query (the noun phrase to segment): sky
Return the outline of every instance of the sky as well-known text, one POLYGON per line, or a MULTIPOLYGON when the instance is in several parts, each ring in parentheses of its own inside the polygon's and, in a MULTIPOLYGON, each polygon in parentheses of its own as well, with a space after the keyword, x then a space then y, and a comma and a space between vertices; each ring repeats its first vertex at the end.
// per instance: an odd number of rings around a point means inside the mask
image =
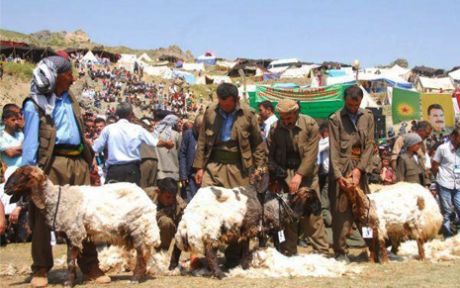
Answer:
POLYGON ((312 0, 277 0, 204 0, 200 1, 160 0, 90 0, 57 1, 53 0, 0 0, 0 28, 26 33, 30 33, 42 30, 64 31, 85 30, 93 42, 111 46, 122 45, 137 49, 154 49, 175 44, 197 56, 211 50, 219 57, 233 59, 238 57, 257 58, 296 58, 308 62, 336 61, 349 63, 358 58, 364 67, 390 63, 397 58, 406 58, 410 66, 423 65, 447 69, 460 65, 460 0, 312 0))

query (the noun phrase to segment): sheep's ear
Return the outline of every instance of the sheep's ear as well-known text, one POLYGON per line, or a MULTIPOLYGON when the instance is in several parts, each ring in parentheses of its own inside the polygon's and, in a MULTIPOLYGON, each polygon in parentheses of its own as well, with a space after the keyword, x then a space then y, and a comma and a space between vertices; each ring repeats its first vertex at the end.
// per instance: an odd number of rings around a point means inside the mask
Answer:
POLYGON ((30 180, 32 182, 37 182, 35 183, 31 183, 31 187, 30 197, 35 206, 40 209, 44 209, 45 207, 44 187, 43 186, 45 179, 46 181, 46 176, 42 175, 39 175, 39 176, 35 178, 30 180))
POLYGON ((40 190, 42 189, 32 189, 30 196, 32 201, 34 204, 38 209, 44 209, 45 207, 43 191, 40 190))

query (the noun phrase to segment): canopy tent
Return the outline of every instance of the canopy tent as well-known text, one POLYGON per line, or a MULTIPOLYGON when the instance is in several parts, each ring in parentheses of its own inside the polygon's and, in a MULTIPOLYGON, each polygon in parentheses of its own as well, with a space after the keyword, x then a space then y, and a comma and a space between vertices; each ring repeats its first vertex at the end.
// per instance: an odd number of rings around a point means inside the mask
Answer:
POLYGON ((97 58, 95 56, 91 51, 90 49, 83 57, 82 60, 82 62, 86 63, 90 63, 95 64, 99 62, 97 58))
POLYGON ((212 52, 207 51, 202 55, 199 56, 196 60, 197 63, 202 63, 207 66, 214 65, 216 64, 216 57, 214 53, 212 52))
POLYGON ((455 81, 460 81, 460 67, 459 69, 452 71, 448 73, 449 77, 453 79, 455 81))
POLYGON ((289 68, 283 72, 281 73, 280 77, 281 79, 286 78, 304 78, 309 76, 311 70, 318 67, 318 65, 313 65, 303 65, 300 67, 293 67, 289 68))
POLYGON ((17 57, 33 63, 38 63, 42 59, 46 57, 56 55, 55 51, 48 47, 46 48, 31 46, 25 43, 16 42, 10 41, 1 41, 0 48, 0 55, 4 55, 6 57, 10 56, 14 58, 17 57))
MULTIPOLYGON (((412 83, 406 81, 399 76, 383 75, 375 74, 371 73, 360 72, 358 75, 358 81, 382 81, 386 82, 389 86, 393 87, 397 87, 406 89, 410 89, 413 87, 412 83)), ((349 83, 355 82, 356 78, 355 74, 346 74, 346 75, 334 77, 327 77, 326 81, 327 85, 331 85, 349 83)))
POLYGON ((453 92, 455 89, 452 79, 450 77, 436 78, 431 78, 420 76, 416 79, 415 85, 416 89, 421 92, 436 92, 438 91, 442 93, 443 92, 453 92))
POLYGON ((271 101, 275 107, 279 100, 286 98, 292 99, 300 103, 300 113, 319 119, 325 119, 332 113, 343 107, 343 94, 345 89, 351 85, 349 83, 316 88, 299 88, 289 89, 275 88, 268 86, 256 86, 256 91, 254 92, 248 91, 249 97, 249 103, 252 108, 257 109, 259 103, 266 100, 271 101))
POLYGON ((196 79, 194 75, 191 73, 183 71, 177 70, 173 70, 173 77, 176 78, 180 78, 184 79, 187 83, 191 85, 196 83, 196 79))
POLYGON ((203 63, 182 63, 182 69, 188 71, 204 71, 205 69, 205 67, 203 63))

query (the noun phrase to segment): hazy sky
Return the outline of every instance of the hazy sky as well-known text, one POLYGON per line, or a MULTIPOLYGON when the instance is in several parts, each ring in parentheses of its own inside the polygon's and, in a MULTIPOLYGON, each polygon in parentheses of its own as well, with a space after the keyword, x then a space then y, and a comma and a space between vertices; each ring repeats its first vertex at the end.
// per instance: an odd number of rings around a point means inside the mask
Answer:
POLYGON ((92 41, 110 46, 123 45, 133 48, 151 49, 175 44, 197 56, 208 50, 213 51, 220 57, 232 59, 238 57, 265 58, 278 58, 297 57, 304 61, 319 62, 330 60, 348 62, 358 59, 367 67, 378 64, 386 64, 399 57, 408 59, 410 66, 423 65, 445 68, 460 65, 460 0, 338 0, 294 1, 208 0, 204 1, 152 0, 129 1, 113 0, 99 1, 93 0, 56 1, 52 0, 0 0, 0 28, 29 33, 45 29, 53 31, 73 31, 79 28, 87 32, 92 41))

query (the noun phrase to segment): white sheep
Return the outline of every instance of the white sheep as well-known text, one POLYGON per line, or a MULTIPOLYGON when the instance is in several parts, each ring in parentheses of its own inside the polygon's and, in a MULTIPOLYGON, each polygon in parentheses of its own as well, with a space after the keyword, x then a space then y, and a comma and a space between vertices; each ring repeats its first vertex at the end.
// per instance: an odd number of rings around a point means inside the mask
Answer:
MULTIPOLYGON (((303 189, 289 199, 282 199, 268 192, 262 201, 264 206, 259 199, 256 186, 248 186, 229 189, 218 187, 206 187, 200 189, 186 208, 179 224, 175 238, 176 244, 180 250, 205 255, 214 276, 220 279, 224 276, 217 263, 216 249, 238 244, 241 249, 241 259, 238 259, 243 269, 249 268, 250 261, 249 240, 258 236, 262 231, 269 232, 282 229, 290 217, 286 214, 296 217, 308 212, 310 202, 318 201, 315 191, 308 189, 303 189)), ((226 254, 227 265, 230 258, 233 254, 226 254)), ((288 198, 286 193, 283 198, 288 198)))
POLYGON ((440 212, 439 206, 435 199, 429 191, 421 185, 412 183, 400 182, 399 183, 382 187, 374 193, 368 195, 371 200, 374 204, 379 222, 379 239, 381 243, 387 239, 391 241, 392 248, 392 252, 396 254, 400 243, 409 239, 416 240, 418 246, 420 259, 424 259, 424 250, 423 246, 425 242, 436 237, 442 224, 442 216, 440 212))
POLYGON ((28 195, 33 202, 44 214, 47 224, 57 232, 63 232, 66 237, 69 249, 68 258, 69 279, 65 284, 72 285, 76 276, 76 266, 75 261, 79 251, 83 249, 82 241, 86 239, 96 242, 106 242, 110 244, 123 246, 129 250, 133 248, 137 251, 137 261, 132 280, 137 282, 142 279, 146 271, 146 263, 150 258, 153 248, 159 246, 161 242, 156 219, 156 207, 141 188, 134 184, 128 183, 116 183, 97 187, 85 186, 59 186, 52 183, 40 168, 32 166, 25 166, 16 170, 9 178, 5 186, 5 193, 13 195, 11 202, 17 201, 23 194, 28 195))

